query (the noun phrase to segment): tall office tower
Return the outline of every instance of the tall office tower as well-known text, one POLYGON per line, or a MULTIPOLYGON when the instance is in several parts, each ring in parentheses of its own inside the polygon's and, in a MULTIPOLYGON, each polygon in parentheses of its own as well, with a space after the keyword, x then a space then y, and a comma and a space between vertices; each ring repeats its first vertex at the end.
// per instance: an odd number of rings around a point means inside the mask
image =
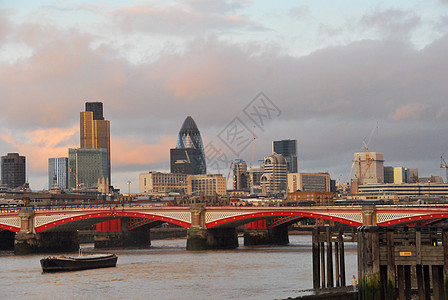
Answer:
POLYGON ((206 174, 206 165, 205 154, 201 136, 197 126, 191 116, 188 116, 185 120, 179 132, 176 148, 170 149, 170 161, 171 173, 194 174, 206 174))
POLYGON ((285 159, 287 163, 287 168, 290 173, 297 173, 298 171, 298 161, 297 140, 281 140, 279 141, 273 141, 273 152, 276 153, 281 154, 285 159))
POLYGON ((108 178, 108 154, 106 148, 69 148, 68 167, 69 165, 69 188, 77 189, 78 187, 87 188, 91 188, 98 187, 100 182, 106 181, 107 185, 109 185, 108 178))
POLYGON ((26 161, 25 156, 21 156, 17 153, 9 153, 5 156, 1 156, 1 174, 2 184, 10 188, 15 188, 23 185, 26 181, 26 161))
POLYGON ((245 190, 250 188, 250 180, 249 173, 248 171, 246 162, 242 160, 238 161, 234 164, 233 178, 234 180, 234 190, 245 190))
POLYGON ((57 186, 61 189, 67 189, 68 187, 68 158, 66 157, 60 157, 58 158, 49 158, 48 163, 48 174, 49 190, 52 186, 53 188, 54 180, 56 177, 57 186))
POLYGON ((266 195, 272 195, 286 192, 287 182, 287 163, 285 159, 282 155, 275 153, 265 158, 263 165, 263 174, 260 179, 260 183, 262 188, 262 193, 266 195))
POLYGON ((85 112, 80 112, 80 148, 103 148, 107 150, 107 159, 108 177, 109 185, 111 181, 110 136, 110 121, 104 119, 103 114, 103 102, 85 102, 85 112))
POLYGON ((373 152, 363 152, 359 153, 354 153, 354 161, 355 175, 357 183, 361 185, 368 183, 384 183, 384 162, 383 153, 373 152))

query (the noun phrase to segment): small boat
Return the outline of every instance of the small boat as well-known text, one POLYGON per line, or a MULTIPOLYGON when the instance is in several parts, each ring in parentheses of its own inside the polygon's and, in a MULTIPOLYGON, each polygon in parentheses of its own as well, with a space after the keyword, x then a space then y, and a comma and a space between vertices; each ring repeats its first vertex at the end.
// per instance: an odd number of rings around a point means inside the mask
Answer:
POLYGON ((51 272, 70 271, 90 269, 100 268, 115 267, 117 262, 118 256, 115 254, 103 254, 81 255, 81 252, 79 256, 71 257, 67 257, 63 256, 59 257, 46 257, 40 260, 43 272, 51 272))

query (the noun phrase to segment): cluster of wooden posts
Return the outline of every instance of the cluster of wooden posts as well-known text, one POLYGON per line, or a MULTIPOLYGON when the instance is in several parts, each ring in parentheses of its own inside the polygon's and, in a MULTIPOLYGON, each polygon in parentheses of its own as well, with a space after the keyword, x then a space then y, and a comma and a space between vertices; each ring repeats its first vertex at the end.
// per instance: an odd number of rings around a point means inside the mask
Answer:
MULTIPOLYGON (((373 226, 362 226, 356 229, 358 249, 358 299, 367 300, 394 299, 426 299, 443 300, 448 299, 448 228, 438 227, 410 227, 404 226, 392 228, 373 226)), ((314 288, 334 287, 345 286, 344 234, 341 229, 321 228, 313 229, 313 284, 314 288)))
MULTIPOLYGON (((341 287, 346 286, 345 259, 344 248, 344 239, 347 239, 347 231, 340 228, 326 226, 324 227, 317 227, 313 229, 312 236, 312 240, 313 248, 312 252, 313 272, 313 288, 316 289, 330 287, 341 287), (334 250, 334 260, 333 257, 333 248, 334 250)), ((353 230, 349 230, 350 234, 347 240, 354 241, 355 230, 353 230)))

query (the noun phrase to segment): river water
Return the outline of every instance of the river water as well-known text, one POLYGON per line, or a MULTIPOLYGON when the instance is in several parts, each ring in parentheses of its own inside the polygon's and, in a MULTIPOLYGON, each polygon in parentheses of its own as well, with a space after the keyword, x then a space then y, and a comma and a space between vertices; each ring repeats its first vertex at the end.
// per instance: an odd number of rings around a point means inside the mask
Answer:
MULTIPOLYGON (((312 288, 312 270, 311 235, 291 235, 289 246, 255 247, 240 247, 233 250, 211 251, 185 251, 186 239, 162 240, 154 240, 150 249, 126 250, 113 250, 119 257, 116 268, 97 269, 63 273, 42 273, 39 261, 44 255, 17 256, 10 253, 0 253, 0 299, 214 299, 282 299, 304 295, 303 290, 312 288)), ((357 273, 356 243, 345 243, 345 250, 347 283, 350 284, 352 275, 357 273)), ((87 244, 85 251, 93 250, 87 244)), ((243 245, 241 237, 238 244, 243 245)))

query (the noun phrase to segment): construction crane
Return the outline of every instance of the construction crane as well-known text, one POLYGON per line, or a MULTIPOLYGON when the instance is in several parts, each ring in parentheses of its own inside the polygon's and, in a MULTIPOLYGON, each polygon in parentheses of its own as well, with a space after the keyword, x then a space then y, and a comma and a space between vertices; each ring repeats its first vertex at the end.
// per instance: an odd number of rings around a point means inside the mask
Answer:
POLYGON ((448 184, 448 166, 446 162, 443 157, 444 153, 443 153, 440 158, 441 158, 440 168, 445 168, 446 170, 446 181, 448 184))
POLYGON ((374 133, 378 130, 378 122, 377 122, 375 127, 372 130, 370 134, 369 138, 366 143, 366 139, 364 137, 362 144, 362 148, 365 152, 369 152, 368 149, 368 147, 372 138, 374 133))

